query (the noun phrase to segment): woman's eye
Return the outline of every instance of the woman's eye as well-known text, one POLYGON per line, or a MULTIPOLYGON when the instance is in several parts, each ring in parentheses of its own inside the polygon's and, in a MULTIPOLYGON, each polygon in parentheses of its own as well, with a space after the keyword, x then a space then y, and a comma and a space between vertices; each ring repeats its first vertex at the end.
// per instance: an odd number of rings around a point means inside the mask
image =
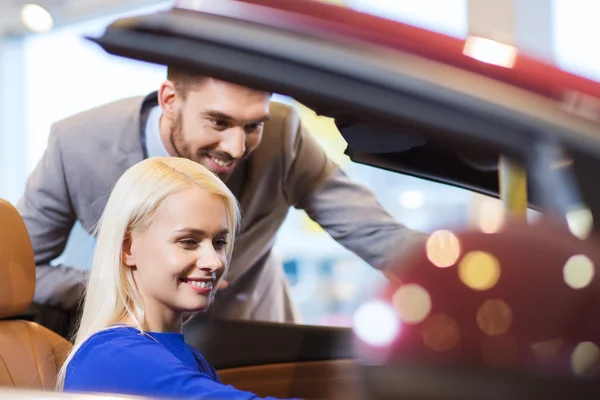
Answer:
POLYGON ((218 239, 214 241, 214 246, 217 248, 223 248, 227 245, 227 241, 223 239, 218 239))
POLYGON ((197 245, 197 244, 196 240, 192 239, 183 239, 178 242, 186 246, 192 246, 197 245))

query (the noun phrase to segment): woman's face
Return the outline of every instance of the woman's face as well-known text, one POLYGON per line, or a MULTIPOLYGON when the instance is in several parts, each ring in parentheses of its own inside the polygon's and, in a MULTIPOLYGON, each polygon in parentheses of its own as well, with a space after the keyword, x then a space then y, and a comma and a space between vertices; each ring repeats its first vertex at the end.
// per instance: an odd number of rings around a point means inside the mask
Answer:
POLYGON ((226 270, 227 257, 226 249, 230 236, 225 204, 221 198, 198 187, 194 186, 183 191, 170 195, 158 207, 149 226, 140 232, 133 232, 125 242, 123 256, 125 264, 132 268, 134 278, 143 300, 147 323, 150 330, 158 331, 178 329, 183 313, 203 311, 208 308, 219 281, 226 270))

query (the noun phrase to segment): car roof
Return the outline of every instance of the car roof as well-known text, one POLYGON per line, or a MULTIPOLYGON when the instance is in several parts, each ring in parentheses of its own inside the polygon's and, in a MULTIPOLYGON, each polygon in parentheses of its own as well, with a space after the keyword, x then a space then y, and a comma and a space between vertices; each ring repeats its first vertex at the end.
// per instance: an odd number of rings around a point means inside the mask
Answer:
POLYGON ((498 193, 497 159, 500 152, 523 162, 530 157, 534 145, 543 141, 558 142, 595 160, 600 160, 597 83, 521 55, 512 69, 481 62, 463 54, 464 40, 331 5, 305 1, 249 0, 223 0, 216 2, 178 2, 176 9, 146 16, 121 19, 110 25, 101 37, 92 39, 112 54, 146 61, 192 68, 205 75, 294 97, 320 114, 334 118, 348 144, 348 153, 354 161, 494 195, 498 193), (371 146, 377 140, 384 151, 372 151, 371 146), (539 82, 529 77, 544 76, 539 82))
MULTIPOLYGON (((566 101, 573 92, 585 94, 600 100, 600 82, 595 81, 566 71, 553 64, 534 58, 522 52, 517 52, 513 67, 508 68, 480 61, 465 54, 465 48, 468 38, 459 38, 425 29, 398 21, 388 19, 358 11, 351 8, 312 0, 224 0, 255 5, 262 8, 261 13, 248 9, 248 11, 230 9, 222 14, 274 27, 283 28, 301 33, 315 33, 336 35, 359 40, 378 46, 382 46, 420 56, 504 82, 558 101, 566 101)), ((197 10, 205 12, 215 12, 203 6, 197 10)), ((179 3, 178 7, 186 9, 186 1, 179 3)))

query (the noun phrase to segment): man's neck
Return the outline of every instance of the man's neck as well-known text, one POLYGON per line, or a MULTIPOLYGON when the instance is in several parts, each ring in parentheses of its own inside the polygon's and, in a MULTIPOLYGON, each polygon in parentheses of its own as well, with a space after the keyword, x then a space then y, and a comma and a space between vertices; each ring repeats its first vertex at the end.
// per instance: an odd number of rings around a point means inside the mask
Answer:
POLYGON ((161 114, 159 122, 159 127, 160 139, 164 147, 170 156, 174 157, 178 155, 177 151, 175 149, 172 144, 170 139, 171 127, 171 122, 161 114))

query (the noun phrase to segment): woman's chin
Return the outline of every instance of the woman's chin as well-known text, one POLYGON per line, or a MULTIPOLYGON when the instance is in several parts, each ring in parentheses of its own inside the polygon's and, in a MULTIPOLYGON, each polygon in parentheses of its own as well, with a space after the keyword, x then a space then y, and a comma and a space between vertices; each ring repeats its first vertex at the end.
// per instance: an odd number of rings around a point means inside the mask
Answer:
POLYGON ((210 304, 208 303, 209 304, 205 304, 188 307, 184 308, 184 315, 190 314, 194 314, 203 313, 209 310, 210 304))

